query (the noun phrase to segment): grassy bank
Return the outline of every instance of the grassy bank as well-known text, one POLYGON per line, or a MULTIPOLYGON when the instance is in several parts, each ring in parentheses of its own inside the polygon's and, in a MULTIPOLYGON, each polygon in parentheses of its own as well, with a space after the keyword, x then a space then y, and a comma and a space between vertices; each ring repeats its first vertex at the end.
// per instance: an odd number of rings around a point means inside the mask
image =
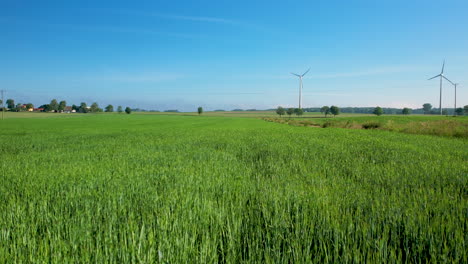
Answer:
POLYGON ((418 134, 465 138, 468 138, 468 117, 461 116, 459 117, 433 116, 360 116, 356 117, 348 116, 347 117, 325 118, 309 118, 305 117, 297 118, 262 118, 267 121, 296 126, 304 126, 328 128, 330 127, 354 129, 375 129, 399 132, 411 134, 418 134))

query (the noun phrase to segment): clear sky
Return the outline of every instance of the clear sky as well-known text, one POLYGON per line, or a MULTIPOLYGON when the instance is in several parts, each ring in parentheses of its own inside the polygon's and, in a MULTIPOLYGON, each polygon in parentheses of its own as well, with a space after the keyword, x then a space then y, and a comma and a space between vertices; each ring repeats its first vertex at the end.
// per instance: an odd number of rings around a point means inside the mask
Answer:
MULTIPOLYGON (((468 0, 454 1, 386 1, 223 1, 46 1, 0 0, 0 89, 5 89, 7 98, 13 97, 17 102, 40 104, 47 103, 54 98, 73 104, 98 102, 101 107, 110 104, 161 110, 172 109, 194 112, 199 105, 207 110, 243 108, 268 108, 297 106, 299 80, 289 72, 301 73, 311 68, 304 80, 303 107, 317 107, 322 105, 405 107, 419 108, 427 101, 437 108, 439 100, 439 80, 426 80, 440 72, 443 60, 446 60, 445 73, 448 78, 460 84, 458 91, 458 105, 468 105, 468 0)), ((444 82, 443 107, 453 107, 454 87, 444 82)))

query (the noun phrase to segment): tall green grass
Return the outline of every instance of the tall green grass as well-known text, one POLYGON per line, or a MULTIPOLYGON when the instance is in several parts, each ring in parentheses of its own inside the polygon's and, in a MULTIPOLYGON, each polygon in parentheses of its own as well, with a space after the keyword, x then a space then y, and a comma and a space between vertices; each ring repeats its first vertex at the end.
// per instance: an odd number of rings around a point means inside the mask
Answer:
POLYGON ((0 263, 65 263, 69 262, 96 263, 108 262, 117 263, 240 263, 263 262, 267 263, 418 262, 467 262, 468 156, 467 140, 364 130, 321 129, 287 126, 255 119, 140 115, 89 115, 56 119, 8 119, 0 124, 0 263))
POLYGON ((423 116, 372 116, 350 117, 326 118, 278 118, 264 117, 263 119, 267 121, 274 122, 296 126, 307 126, 327 128, 332 127, 354 129, 376 129, 413 134, 419 134, 463 138, 468 138, 468 117, 460 116, 456 117, 436 116, 423 116))

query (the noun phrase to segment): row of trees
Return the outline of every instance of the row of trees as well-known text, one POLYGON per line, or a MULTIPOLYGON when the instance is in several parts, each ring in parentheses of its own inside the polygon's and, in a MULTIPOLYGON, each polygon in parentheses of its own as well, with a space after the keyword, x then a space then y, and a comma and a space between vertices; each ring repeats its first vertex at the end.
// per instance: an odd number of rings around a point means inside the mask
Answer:
MULTIPOLYGON (((286 109, 280 106, 276 109, 276 112, 280 117, 286 114, 290 117, 291 117, 291 115, 295 114, 298 116, 302 116, 304 112, 304 109, 300 108, 290 108, 286 109)), ((321 113, 325 114, 326 118, 328 114, 332 114, 334 116, 339 115, 340 111, 339 107, 335 106, 323 106, 320 110, 321 113)))
MULTIPOLYGON (((434 111, 431 104, 426 102, 423 106, 422 111, 423 109, 424 114, 438 114, 441 112, 435 111, 434 111)), ((464 108, 457 108, 455 109, 453 114, 456 115, 463 115, 463 113, 468 114, 468 105, 465 105, 464 108)), ((378 116, 384 114, 383 108, 379 107, 374 108, 374 109, 372 113, 378 116)), ((408 115, 412 113, 412 109, 410 108, 406 108, 406 107, 402 109, 401 114, 406 115, 408 115)), ((443 109, 442 114, 444 115, 448 115, 448 111, 447 109, 443 109)))
MULTIPOLYGON (((440 109, 434 109, 430 103, 427 103, 423 104, 423 110, 424 114, 440 114, 440 109)), ((455 109, 452 111, 453 115, 464 115, 462 114, 468 115, 468 105, 466 105, 462 108, 460 107, 455 109)), ((444 115, 448 115, 449 113, 450 112, 446 109, 442 109, 442 114, 444 115)))
MULTIPOLYGON (((86 103, 82 102, 79 106, 73 104, 70 110, 74 110, 75 112, 82 113, 89 113, 110 112, 114 112, 114 108, 112 104, 107 105, 104 109, 100 108, 97 102, 92 103, 89 108, 86 103)), ((40 109, 45 112, 64 112, 67 107, 67 103, 65 100, 59 101, 55 99, 52 99, 49 104, 45 104, 38 107, 40 109)), ((34 109, 34 105, 32 103, 22 104, 15 104, 14 99, 6 99, 6 107, 11 111, 17 111, 15 112, 23 111, 27 111, 32 108, 34 109)), ((130 107, 126 107, 124 111, 123 106, 117 106, 117 112, 121 113, 125 111, 129 115, 132 111, 130 107)), ((1 99, 0 101, 0 105, 4 105, 1 99)))
MULTIPOLYGON (((340 107, 340 113, 356 113, 371 114, 375 111, 375 107, 340 107)), ((432 108, 431 104, 427 103, 421 108, 414 108, 416 109, 407 108, 410 110, 410 114, 440 114, 440 110, 437 108, 432 108)), ((460 107, 454 110, 453 108, 444 108, 443 111, 444 114, 454 114, 461 115, 464 113, 466 116, 468 113, 468 106, 460 107)), ((383 114, 390 114, 394 115, 399 114, 403 114, 404 108, 397 108, 381 107, 383 111, 383 114)), ((303 108, 304 112, 318 112, 322 109, 319 107, 313 107, 309 108, 303 108)), ((274 110, 273 108, 269 110, 274 110)))
MULTIPOLYGON (((304 109, 292 108, 286 109, 280 106, 276 109, 276 113, 281 116, 287 114, 290 116, 293 114, 300 116, 304 113, 304 109)), ((324 114, 326 118, 330 114, 335 116, 340 114, 340 109, 336 106, 324 106, 320 108, 320 112, 324 114)), ((468 104, 463 108, 459 108, 455 109, 455 115, 463 115, 463 112, 466 116, 468 113, 468 104)), ((380 116, 384 114, 384 109, 378 106, 373 109, 370 113, 380 116)), ((434 113, 432 110, 432 105, 428 104, 424 104, 423 109, 425 113, 430 114, 434 113)), ((412 113, 412 109, 404 107, 400 113, 404 115, 408 115, 412 113)), ((448 115, 448 111, 446 109, 442 111, 444 115, 448 115)))
MULTIPOLYGON (((10 109, 10 111, 18 112, 24 110, 32 108, 34 108, 33 104, 32 103, 22 104, 19 103, 15 105, 15 101, 12 99, 7 99, 6 102, 7 109, 10 109)), ((3 105, 3 102, 0 98, 0 106, 4 106, 3 105)), ((0 108, 1 110, 1 107, 0 108)))
POLYGON ((335 116, 340 114, 340 110, 339 107, 335 106, 329 106, 331 107, 325 106, 324 106, 320 108, 320 112, 323 113, 326 118, 328 114, 333 114, 335 116))
MULTIPOLYGON (((326 118, 330 113, 334 116, 339 115, 340 113, 340 108, 336 106, 324 106, 320 108, 320 112, 324 114, 326 118)), ((294 108, 290 108, 286 111, 285 109, 280 106, 280 107, 277 108, 276 113, 281 116, 285 114, 286 113, 290 116, 294 113, 295 113, 299 116, 303 114, 303 110, 302 109, 294 108)), ((379 116, 385 113, 384 112, 382 108, 378 106, 373 109, 372 113, 378 116, 379 116)), ((403 108, 402 112, 401 113, 405 115, 409 115, 411 113, 411 109, 409 108, 403 108)))
MULTIPOLYGON (((294 114, 298 116, 302 116, 304 112, 305 111, 301 108, 290 108, 286 109, 280 106, 276 109, 276 112, 280 117, 286 114, 290 117, 294 114)), ((321 111, 325 113, 327 115, 331 113, 332 114, 335 116, 339 114, 339 108, 335 106, 330 107, 326 106, 324 106, 321 111)))
POLYGON ((49 104, 45 104, 38 107, 44 110, 42 111, 51 112, 51 111, 58 112, 63 112, 65 109, 67 105, 66 101, 63 100, 59 102, 55 99, 53 99, 49 104))
MULTIPOLYGON (((73 104, 71 107, 72 110, 74 110, 79 113, 89 113, 110 112, 114 112, 114 108, 112 104, 107 105, 104 109, 100 108, 97 102, 92 103, 90 107, 88 107, 86 103, 82 102, 79 106, 73 104)), ((117 113, 122 113, 124 110, 127 114, 129 114, 132 112, 130 107, 126 107, 123 111, 123 106, 118 106, 117 109, 117 113)), ((61 108, 59 104, 59 106, 58 111, 61 111, 65 108, 61 108)), ((53 102, 56 99, 52 100, 50 105, 54 106, 53 102)), ((50 110, 57 110, 54 108, 50 107, 50 110)), ((64 102, 66 101, 62 101, 60 104, 64 102)))
MULTIPOLYGON (((382 108, 378 106, 375 108, 374 109, 372 113, 378 116, 380 116, 385 113, 384 112, 382 108)), ((401 114, 406 115, 407 115, 411 114, 412 110, 413 109, 407 108, 406 107, 402 109, 401 114)))
MULTIPOLYGON (((336 106, 324 106, 320 108, 306 108, 302 109, 296 108, 290 108, 286 109, 280 106, 276 109, 276 113, 281 116, 287 114, 290 116, 294 114, 298 116, 302 116, 304 112, 314 112, 321 111, 327 118, 328 114, 338 115, 342 112, 351 113, 371 113, 379 116, 383 114, 399 114, 408 115, 412 113, 419 114, 439 114, 440 109, 434 109, 430 103, 425 103, 421 109, 404 108, 399 110, 395 108, 382 108, 378 106, 374 108, 362 107, 354 108, 348 107, 340 109, 336 106)), ((89 108, 86 103, 82 102, 79 106, 75 105, 70 106, 73 111, 83 113, 114 112, 114 107, 110 104, 103 109, 99 107, 98 103, 94 102, 89 108)), ((39 108, 46 112, 62 112, 66 110, 67 104, 65 100, 58 102, 56 99, 52 99, 50 103, 42 105, 39 108)), ((6 99, 6 107, 11 111, 27 111, 35 106, 32 103, 22 104, 15 104, 14 99, 6 99)), ((450 110, 453 115, 468 115, 468 105, 450 110)), ((121 113, 124 111, 129 114, 133 111, 130 107, 125 107, 125 111, 121 105, 117 107, 117 112, 121 113)), ((448 109, 443 109, 442 114, 446 115, 450 114, 448 109)), ((198 111, 199 115, 203 113, 203 108, 199 106, 198 111)), ((179 112, 176 110, 167 110, 164 112, 179 112)), ((232 111, 240 111, 243 109, 236 109, 232 111)), ((1 99, 0 101, 0 105, 4 105, 1 99)), ((216 110, 220 112, 225 110, 216 110)), ((248 109, 253 111, 254 109, 248 109)))

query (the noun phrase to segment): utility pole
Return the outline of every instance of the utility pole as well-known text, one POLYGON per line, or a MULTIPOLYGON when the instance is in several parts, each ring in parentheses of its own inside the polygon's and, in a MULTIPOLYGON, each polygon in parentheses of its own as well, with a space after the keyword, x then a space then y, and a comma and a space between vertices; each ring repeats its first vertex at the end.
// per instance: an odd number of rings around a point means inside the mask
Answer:
POLYGON ((2 106, 2 120, 4 120, 4 113, 5 109, 4 104, 5 104, 4 99, 4 90, 1 90, 1 94, 2 106))

